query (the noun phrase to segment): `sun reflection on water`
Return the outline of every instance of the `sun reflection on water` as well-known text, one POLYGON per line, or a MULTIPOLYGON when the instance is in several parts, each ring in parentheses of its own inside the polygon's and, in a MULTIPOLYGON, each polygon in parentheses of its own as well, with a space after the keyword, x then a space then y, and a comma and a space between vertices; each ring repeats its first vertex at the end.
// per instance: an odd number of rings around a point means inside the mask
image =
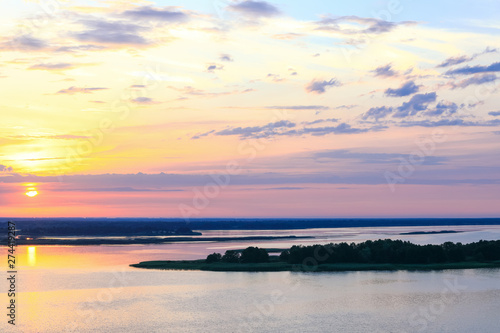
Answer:
POLYGON ((36 247, 34 246, 30 246, 28 247, 27 248, 27 253, 28 265, 31 266, 35 266, 36 262, 36 247))

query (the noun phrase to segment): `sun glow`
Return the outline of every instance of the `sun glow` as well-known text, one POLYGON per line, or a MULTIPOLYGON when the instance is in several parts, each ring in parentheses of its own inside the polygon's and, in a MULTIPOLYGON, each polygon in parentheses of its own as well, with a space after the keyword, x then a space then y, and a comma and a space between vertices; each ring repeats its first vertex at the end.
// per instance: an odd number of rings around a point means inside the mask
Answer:
POLYGON ((31 187, 29 188, 28 188, 26 193, 24 194, 29 197, 34 197, 38 195, 38 190, 37 192, 36 188, 31 187))

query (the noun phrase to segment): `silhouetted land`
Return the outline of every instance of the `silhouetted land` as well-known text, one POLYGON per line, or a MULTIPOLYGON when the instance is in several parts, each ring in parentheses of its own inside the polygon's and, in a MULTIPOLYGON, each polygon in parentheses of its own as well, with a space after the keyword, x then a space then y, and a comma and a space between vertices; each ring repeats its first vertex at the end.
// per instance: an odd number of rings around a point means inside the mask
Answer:
POLYGON ((384 219, 377 218, 353 219, 329 219, 325 218, 303 219, 272 218, 250 219, 219 218, 193 219, 188 220, 171 218, 156 219, 152 218, 0 218, 0 222, 10 220, 15 221, 17 227, 24 233, 29 233, 34 236, 38 235, 47 236, 79 235, 94 236, 105 236, 130 234, 139 235, 153 235, 169 233, 181 233, 196 230, 269 230, 293 229, 326 228, 367 227, 424 226, 478 225, 500 225, 500 218, 422 218, 406 219, 402 218, 384 219))
MULTIPOLYGON (((275 230, 321 228, 374 227, 439 226, 464 225, 500 225, 500 218, 432 219, 302 219, 273 218, 263 219, 232 219, 228 218, 196 219, 185 220, 179 219, 129 218, 14 218, 10 219, 4 218, 3 222, 10 220, 15 222, 20 245, 83 245, 124 244, 148 244, 187 241, 219 241, 218 237, 206 239, 199 237, 181 239, 179 236, 201 236, 204 230, 275 230), (121 238, 111 240, 110 237, 121 238)), ((233 239, 227 238, 219 240, 259 240, 278 239, 274 238, 233 239)), ((6 244, 7 240, 5 235, 0 235, 0 244, 6 244)), ((433 231, 417 233, 436 233, 455 232, 445 230, 438 232, 433 231)))
POLYGON ((493 268, 500 267, 500 241, 482 241, 466 244, 447 242, 440 245, 417 245, 406 241, 385 239, 387 240, 367 241, 359 244, 351 243, 303 246, 295 246, 281 252, 280 256, 269 256, 266 250, 255 247, 250 247, 242 251, 229 250, 223 255, 216 253, 210 254, 205 260, 179 261, 149 261, 131 265, 132 267, 152 269, 183 270, 236 271, 346 271, 373 270, 433 270, 479 268, 493 268))
POLYGON ((440 234, 455 233, 459 233, 463 231, 445 230, 441 230, 443 231, 427 231, 429 232, 424 231, 408 232, 404 233, 400 233, 400 235, 416 235, 435 234, 440 234))
POLYGON ((75 246, 96 245, 122 245, 145 244, 161 244, 168 243, 191 242, 213 242, 236 241, 260 241, 282 239, 297 239, 312 238, 314 237, 302 236, 249 236, 247 237, 168 237, 146 238, 137 238, 131 237, 119 239, 115 238, 94 238, 56 239, 46 239, 42 238, 36 239, 20 239, 15 242, 19 245, 71 245, 75 246))

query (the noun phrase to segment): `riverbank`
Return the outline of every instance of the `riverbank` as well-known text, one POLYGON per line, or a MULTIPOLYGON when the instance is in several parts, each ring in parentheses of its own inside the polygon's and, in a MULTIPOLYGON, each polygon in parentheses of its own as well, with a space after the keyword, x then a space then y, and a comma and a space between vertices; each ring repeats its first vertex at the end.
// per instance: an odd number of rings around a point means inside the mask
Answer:
POLYGON ((94 238, 50 238, 28 239, 20 239, 16 241, 18 245, 32 246, 39 245, 60 245, 73 246, 96 245, 131 245, 154 244, 161 244, 185 242, 216 242, 239 241, 263 241, 289 239, 307 239, 315 237, 303 236, 258 236, 236 237, 181 237, 177 236, 171 237, 148 237, 138 238, 134 237, 126 238, 114 238, 110 237, 94 238))
POLYGON ((226 263, 222 262, 212 263, 206 263, 204 259, 199 260, 183 261, 147 261, 136 264, 130 264, 131 267, 147 269, 174 270, 189 270, 212 271, 237 272, 262 272, 281 271, 322 272, 364 271, 396 271, 400 270, 413 271, 425 271, 436 270, 459 269, 498 268, 500 268, 500 261, 490 262, 478 262, 476 261, 466 262, 431 264, 374 264, 352 263, 322 264, 314 266, 291 264, 279 261, 264 263, 226 263))

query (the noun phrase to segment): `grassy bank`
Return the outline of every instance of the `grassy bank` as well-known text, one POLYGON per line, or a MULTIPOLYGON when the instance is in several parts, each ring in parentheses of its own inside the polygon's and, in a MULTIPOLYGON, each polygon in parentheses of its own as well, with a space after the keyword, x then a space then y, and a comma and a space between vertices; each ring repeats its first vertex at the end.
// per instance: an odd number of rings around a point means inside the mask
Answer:
POLYGON ((352 263, 324 264, 313 266, 296 265, 278 261, 265 263, 226 263, 222 262, 212 263, 207 263, 203 260, 181 261, 148 261, 130 265, 132 267, 148 269, 179 270, 225 271, 226 272, 236 271, 241 272, 264 272, 277 271, 332 272, 355 271, 394 271, 399 270, 422 271, 436 270, 457 269, 498 268, 500 268, 500 261, 490 262, 482 262, 472 261, 452 263, 430 264, 374 264, 352 263))

